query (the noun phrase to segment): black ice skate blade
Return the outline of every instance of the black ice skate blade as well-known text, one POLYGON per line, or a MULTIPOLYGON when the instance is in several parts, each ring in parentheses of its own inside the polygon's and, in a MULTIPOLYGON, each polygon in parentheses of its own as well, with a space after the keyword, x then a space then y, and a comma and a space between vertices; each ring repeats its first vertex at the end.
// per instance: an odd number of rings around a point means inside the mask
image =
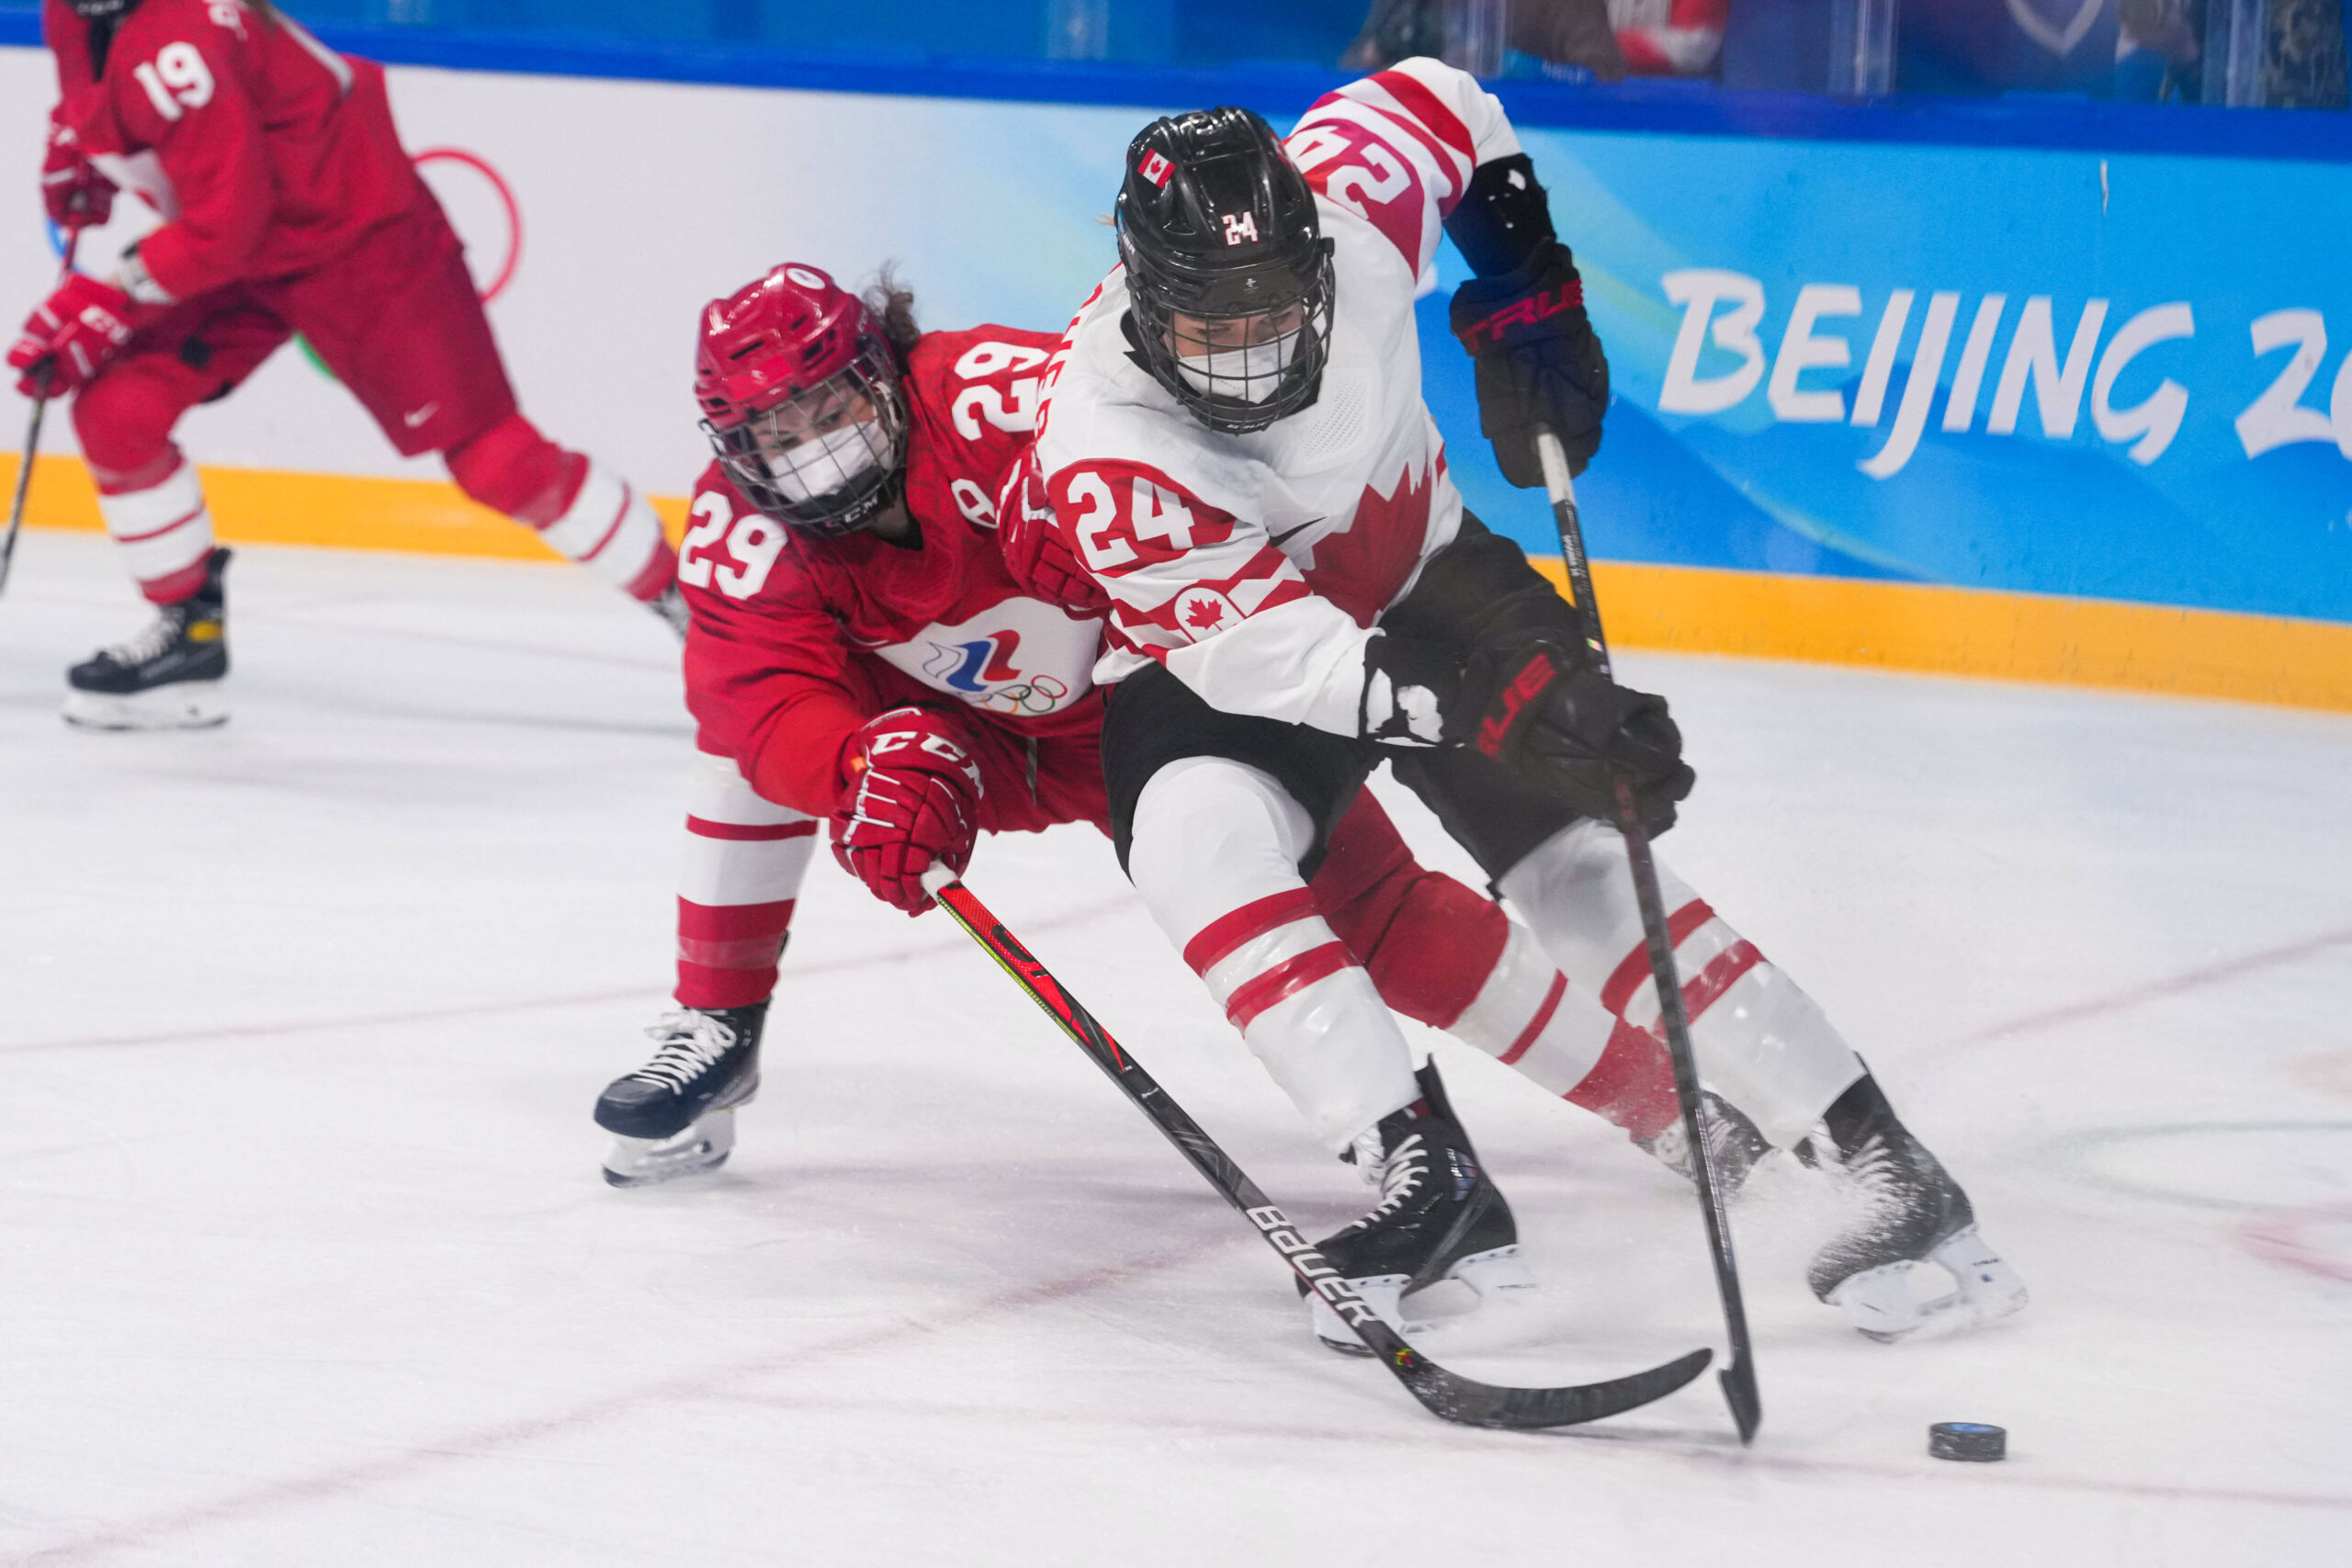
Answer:
POLYGON ((1702 1348, 1661 1366, 1617 1379, 1587 1384, 1541 1388, 1509 1387, 1485 1384, 1450 1371, 1427 1359, 1382 1322, 1360 1325, 1367 1346, 1426 1408, 1442 1418, 1458 1424, 1496 1429, 1535 1430, 1584 1424, 1628 1411, 1658 1400, 1692 1382, 1712 1361, 1713 1349, 1702 1348))

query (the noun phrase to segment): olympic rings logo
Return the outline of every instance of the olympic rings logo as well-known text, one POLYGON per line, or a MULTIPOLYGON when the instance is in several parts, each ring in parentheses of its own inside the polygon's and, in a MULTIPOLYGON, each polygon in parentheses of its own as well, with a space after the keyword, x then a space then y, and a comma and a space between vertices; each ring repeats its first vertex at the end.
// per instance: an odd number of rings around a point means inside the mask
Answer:
POLYGON ((1069 686, 1053 677, 1039 675, 1015 685, 997 688, 978 698, 978 705, 987 710, 1018 716, 1052 713, 1069 694, 1069 686))
POLYGON ((523 251, 524 227, 520 205, 512 188, 493 165, 479 155, 459 148, 433 148, 413 154, 412 163, 421 173, 430 164, 454 164, 472 172, 487 182, 499 201, 506 221, 508 240, 502 263, 486 286, 477 286, 483 304, 493 302, 507 288, 516 274, 523 251))

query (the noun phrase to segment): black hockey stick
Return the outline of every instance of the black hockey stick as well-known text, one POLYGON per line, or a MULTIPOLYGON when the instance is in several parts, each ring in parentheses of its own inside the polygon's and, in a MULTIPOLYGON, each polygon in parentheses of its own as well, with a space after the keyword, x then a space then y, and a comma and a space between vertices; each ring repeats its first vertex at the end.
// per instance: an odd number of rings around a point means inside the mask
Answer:
MULTIPOLYGON (((1641 824, 1629 775, 1620 769, 1613 772, 1616 826, 1626 845, 1650 964, 1676 1081, 1676 1089, 1727 1330, 1730 1357, 1718 1377, 1743 1443, 1750 1442, 1760 1423, 1760 1401, 1721 1179, 1702 1128, 1705 1113, 1668 924, 1647 834, 1641 824)), ((1571 593, 1590 654, 1603 677, 1611 674, 1611 663, 1583 543, 1570 471, 1558 440, 1549 430, 1538 429, 1537 445, 1564 556, 1571 593)))
MULTIPOLYGON (((40 393, 34 398, 27 439, 4 536, 0 536, 0 592, 5 592, 18 534, 27 507, 30 479, 56 368, 52 361, 45 363, 39 372, 40 393)), ((80 228, 69 229, 61 277, 72 274, 82 231, 80 228)))
POLYGON ((1452 1422, 1493 1428, 1536 1429, 1586 1423, 1652 1403, 1693 1380, 1711 1360, 1712 1351, 1703 1348, 1646 1371, 1589 1385, 1541 1388, 1499 1387, 1479 1383, 1449 1371, 1424 1358, 1374 1312, 1246 1174, 951 872, 936 866, 923 878, 924 886, 977 942, 1102 1070, 1233 1207, 1242 1213, 1304 1284, 1322 1296, 1365 1345, 1429 1411, 1452 1422))

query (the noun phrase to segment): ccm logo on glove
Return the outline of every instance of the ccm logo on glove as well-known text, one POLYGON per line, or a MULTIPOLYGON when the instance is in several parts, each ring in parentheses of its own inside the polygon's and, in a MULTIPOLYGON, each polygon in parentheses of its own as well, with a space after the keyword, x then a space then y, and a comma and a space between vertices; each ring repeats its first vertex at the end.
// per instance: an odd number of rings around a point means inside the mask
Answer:
MULTIPOLYGON (((944 762, 960 769, 967 778, 976 797, 984 791, 978 767, 959 745, 938 732, 910 729, 874 733, 869 727, 869 739, 862 754, 853 758, 851 765, 854 772, 876 766, 911 746, 930 762, 944 762)), ((911 758, 899 757, 900 763, 910 761, 911 758)))
POLYGON ((869 721, 850 742, 843 765, 850 781, 842 807, 830 824, 835 857, 877 897, 913 916, 933 904, 921 878, 935 863, 960 873, 967 863, 978 834, 977 807, 984 794, 981 772, 947 716, 918 706, 891 710, 869 721))
POLYGON ((76 272, 26 320, 21 334, 6 357, 8 367, 25 372, 17 385, 25 397, 63 396, 85 386, 132 338, 130 295, 109 284, 76 272))

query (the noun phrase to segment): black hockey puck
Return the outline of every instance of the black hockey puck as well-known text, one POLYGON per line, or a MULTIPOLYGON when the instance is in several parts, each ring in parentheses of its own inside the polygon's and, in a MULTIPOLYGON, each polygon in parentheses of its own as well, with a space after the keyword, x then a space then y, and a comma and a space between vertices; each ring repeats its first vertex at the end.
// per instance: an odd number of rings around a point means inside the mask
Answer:
POLYGON ((2000 1461, 2006 1457, 2006 1430, 2002 1427, 1974 1422, 1945 1422, 1930 1426, 1928 1451, 1932 1457, 1950 1461, 2000 1461))

